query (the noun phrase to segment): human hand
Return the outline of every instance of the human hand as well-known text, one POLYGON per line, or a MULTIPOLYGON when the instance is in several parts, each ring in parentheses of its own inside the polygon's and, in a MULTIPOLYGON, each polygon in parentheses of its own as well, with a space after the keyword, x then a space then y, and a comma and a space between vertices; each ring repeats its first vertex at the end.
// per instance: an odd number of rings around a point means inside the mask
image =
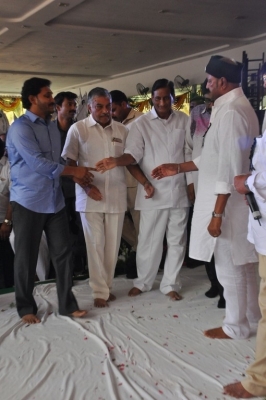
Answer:
POLYGON ((249 192, 249 191, 244 184, 246 180, 250 175, 251 174, 247 174, 245 175, 239 175, 234 177, 234 185, 237 192, 241 194, 245 194, 249 192))
POLYGON ((3 222, 0 228, 0 240, 5 240, 9 238, 12 228, 12 226, 11 225, 7 225, 7 224, 3 222))
POLYGON ((95 167, 98 172, 103 173, 108 170, 112 169, 116 167, 116 159, 114 157, 111 157, 103 159, 96 163, 95 167))
POLYGON ((188 185, 187 188, 187 192, 189 200, 193 205, 195 201, 195 195, 194 184, 192 183, 188 185))
POLYGON ((222 217, 212 217, 212 218, 209 225, 208 225, 207 229, 210 235, 214 237, 218 237, 222 234, 221 233, 222 217))
POLYGON ((168 163, 170 164, 163 164, 159 166, 152 170, 151 175, 153 178, 158 180, 168 176, 172 176, 176 174, 178 174, 178 164, 168 163))
POLYGON ((84 185, 85 186, 89 184, 93 181, 94 175, 89 171, 96 171, 96 169, 95 168, 87 167, 83 167, 79 166, 79 167, 74 168, 74 172, 73 179, 74 181, 82 186, 84 185))
POLYGON ((146 193, 145 198, 146 199, 152 198, 154 194, 155 190, 155 189, 151 183, 147 180, 144 184, 143 186, 146 193))
POLYGON ((87 195, 91 198, 96 201, 100 201, 103 198, 101 193, 98 188, 94 185, 90 185, 84 188, 84 189, 87 195))

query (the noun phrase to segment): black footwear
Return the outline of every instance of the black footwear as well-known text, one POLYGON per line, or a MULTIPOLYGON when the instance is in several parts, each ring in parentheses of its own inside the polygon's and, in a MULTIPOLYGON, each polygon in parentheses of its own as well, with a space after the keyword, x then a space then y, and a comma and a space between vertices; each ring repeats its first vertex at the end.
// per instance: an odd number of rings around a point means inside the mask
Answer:
POLYGON ((204 262, 199 260, 193 259, 188 257, 185 261, 185 263, 186 267, 190 269, 194 269, 195 268, 203 265, 204 263, 204 262))
POLYGON ((218 302, 217 307, 221 309, 225 309, 226 307, 226 302, 224 298, 225 297, 220 297, 219 301, 218 302))
POLYGON ((219 291, 218 287, 212 286, 211 287, 205 294, 206 297, 211 298, 215 298, 217 295, 218 297, 219 291))

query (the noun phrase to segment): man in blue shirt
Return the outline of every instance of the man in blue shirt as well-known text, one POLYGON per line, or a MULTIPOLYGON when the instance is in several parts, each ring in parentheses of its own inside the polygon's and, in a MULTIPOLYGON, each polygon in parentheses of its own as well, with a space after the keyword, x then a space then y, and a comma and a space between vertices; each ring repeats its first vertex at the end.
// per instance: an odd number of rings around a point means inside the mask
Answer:
POLYGON ((71 167, 60 164, 60 157, 61 147, 60 134, 56 125, 50 122, 51 115, 54 111, 55 104, 50 87, 51 82, 46 79, 32 78, 24 82, 21 95, 23 106, 27 110, 25 114, 15 121, 10 128, 8 133, 7 144, 11 169, 11 179, 12 183, 10 200, 12 205, 13 227, 15 235, 15 258, 14 269, 16 304, 19 315, 25 323, 33 324, 41 322, 37 315, 37 305, 34 299, 33 294, 36 266, 41 235, 44 229, 47 238, 51 259, 56 270, 57 282, 56 281, 60 314, 75 317, 82 317, 87 312, 79 309, 71 289, 72 285, 71 266, 71 250, 68 224, 63 196, 59 180, 60 176, 70 176, 74 180, 85 186, 91 182, 93 176, 86 167, 71 167))

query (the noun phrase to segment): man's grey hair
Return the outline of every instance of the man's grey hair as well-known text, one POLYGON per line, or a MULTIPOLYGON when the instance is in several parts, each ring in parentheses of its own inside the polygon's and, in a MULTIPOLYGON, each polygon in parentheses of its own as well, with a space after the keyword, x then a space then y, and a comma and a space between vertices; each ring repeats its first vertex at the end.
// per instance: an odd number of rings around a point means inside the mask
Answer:
POLYGON ((91 104, 94 97, 108 97, 110 100, 111 103, 111 96, 109 92, 105 89, 100 87, 96 87, 91 90, 88 95, 88 104, 91 104))

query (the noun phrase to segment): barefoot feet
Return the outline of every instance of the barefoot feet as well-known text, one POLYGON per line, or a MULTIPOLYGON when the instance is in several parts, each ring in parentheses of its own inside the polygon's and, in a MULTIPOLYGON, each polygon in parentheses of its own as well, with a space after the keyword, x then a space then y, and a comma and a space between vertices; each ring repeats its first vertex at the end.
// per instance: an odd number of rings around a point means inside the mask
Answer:
POLYGON ((217 327, 219 328, 215 328, 204 331, 204 335, 209 338, 214 339, 233 339, 227 335, 223 330, 222 327, 217 327))
POLYGON ((68 316, 75 318, 80 318, 86 315, 87 315, 87 311, 85 310, 77 310, 75 311, 68 316))
POLYGON ((94 306, 98 308, 100 308, 109 307, 108 300, 106 300, 99 298, 95 298, 94 301, 94 306))
POLYGON ((100 308, 109 307, 109 306, 108 302, 116 300, 116 296, 114 296, 114 295, 110 293, 108 298, 107 300, 100 298, 95 298, 94 301, 94 306, 98 308, 100 308))
POLYGON ((224 387, 224 394, 229 395, 236 398, 245 398, 243 399, 253 398, 257 396, 254 396, 244 389, 244 388, 241 383, 242 382, 237 382, 228 385, 224 387))
POLYGON ((113 301, 116 300, 116 296, 110 293, 108 300, 107 298, 108 303, 109 301, 113 301))
POLYGON ((167 293, 167 296, 169 296, 171 300, 176 301, 181 300, 182 298, 181 294, 180 296, 176 291, 169 291, 171 292, 167 293))
POLYGON ((128 292, 128 296, 133 297, 140 295, 142 292, 141 290, 135 287, 134 287, 128 292))
POLYGON ((22 321, 25 323, 29 324, 33 324, 40 323, 41 321, 36 315, 32 314, 27 314, 22 317, 22 321))

